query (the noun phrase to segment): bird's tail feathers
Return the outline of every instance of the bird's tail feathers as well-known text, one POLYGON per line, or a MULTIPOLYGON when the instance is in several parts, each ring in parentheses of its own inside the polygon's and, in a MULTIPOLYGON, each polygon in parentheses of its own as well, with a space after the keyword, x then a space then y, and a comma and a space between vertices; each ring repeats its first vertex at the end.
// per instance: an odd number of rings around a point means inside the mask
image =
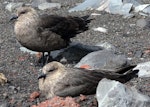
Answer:
POLYGON ((113 80, 116 80, 121 82, 124 83, 135 77, 137 77, 137 75, 135 74, 137 74, 139 70, 133 70, 131 69, 135 66, 131 66, 130 69, 126 70, 126 72, 122 74, 117 73, 109 71, 98 70, 94 72, 90 73, 93 75, 91 76, 95 76, 98 80, 98 78, 105 78, 113 80))
POLYGON ((74 17, 74 22, 75 20, 77 24, 78 22, 79 27, 78 31, 79 33, 84 31, 88 30, 89 26, 88 27, 88 23, 92 22, 90 21, 94 19, 89 18, 89 16, 84 16, 82 17, 74 17))
POLYGON ((88 15, 80 17, 87 23, 89 23, 94 19, 89 17, 91 16, 88 15))

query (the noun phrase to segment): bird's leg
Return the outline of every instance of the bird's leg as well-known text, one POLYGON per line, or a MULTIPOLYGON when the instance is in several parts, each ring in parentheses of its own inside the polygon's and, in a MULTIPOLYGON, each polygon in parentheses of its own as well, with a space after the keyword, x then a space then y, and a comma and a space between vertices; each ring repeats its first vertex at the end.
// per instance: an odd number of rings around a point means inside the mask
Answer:
POLYGON ((42 64, 41 62, 42 66, 44 66, 45 62, 45 59, 44 52, 42 52, 42 64))
POLYGON ((50 62, 51 60, 52 62, 52 56, 51 58, 50 52, 48 52, 48 56, 46 60, 46 63, 50 62))
POLYGON ((49 54, 45 56, 44 52, 42 52, 42 56, 39 60, 38 62, 40 63, 40 67, 41 65, 42 67, 49 62, 52 61, 52 58, 49 51, 48 53, 49 54))
POLYGON ((38 63, 39 63, 41 67, 43 67, 45 63, 45 56, 43 51, 42 54, 41 58, 39 58, 38 63))

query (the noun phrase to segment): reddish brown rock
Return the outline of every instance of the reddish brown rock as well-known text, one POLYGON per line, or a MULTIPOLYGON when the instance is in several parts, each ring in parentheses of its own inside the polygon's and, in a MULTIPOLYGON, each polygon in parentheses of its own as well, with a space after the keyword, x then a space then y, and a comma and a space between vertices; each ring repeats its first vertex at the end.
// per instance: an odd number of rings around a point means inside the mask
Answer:
POLYGON ((70 97, 66 97, 66 98, 56 96, 54 97, 53 98, 42 102, 36 106, 37 105, 33 105, 30 107, 79 107, 81 106, 77 103, 76 103, 74 98, 70 97))
POLYGON ((40 93, 36 91, 34 91, 34 92, 30 94, 30 101, 34 101, 35 99, 39 97, 40 93))

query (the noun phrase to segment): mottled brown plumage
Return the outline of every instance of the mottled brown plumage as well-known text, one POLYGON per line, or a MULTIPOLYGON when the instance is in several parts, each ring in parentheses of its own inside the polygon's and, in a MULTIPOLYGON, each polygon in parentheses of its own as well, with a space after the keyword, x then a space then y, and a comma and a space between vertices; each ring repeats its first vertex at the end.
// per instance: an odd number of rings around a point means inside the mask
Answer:
POLYGON ((25 47, 31 50, 41 52, 48 52, 66 47, 69 43, 70 42, 70 38, 74 37, 75 35, 88 29, 87 24, 90 21, 83 18, 78 17, 74 17, 68 16, 70 17, 65 17, 54 15, 49 15, 43 14, 45 15, 39 15, 36 10, 30 7, 22 7, 17 10, 17 16, 12 18, 13 19, 17 19, 15 23, 14 29, 16 36, 17 40, 25 47))
POLYGON ((56 95, 59 96, 77 96, 81 94, 85 94, 86 95, 95 93, 98 82, 103 78, 105 78, 117 80, 123 82, 125 82, 126 78, 124 78, 128 75, 114 73, 114 72, 105 71, 95 70, 96 71, 92 70, 93 71, 83 69, 67 68, 65 66, 58 62, 54 62, 49 63, 43 67, 43 72, 44 74, 39 77, 39 88, 44 95, 48 98, 50 98, 56 95))

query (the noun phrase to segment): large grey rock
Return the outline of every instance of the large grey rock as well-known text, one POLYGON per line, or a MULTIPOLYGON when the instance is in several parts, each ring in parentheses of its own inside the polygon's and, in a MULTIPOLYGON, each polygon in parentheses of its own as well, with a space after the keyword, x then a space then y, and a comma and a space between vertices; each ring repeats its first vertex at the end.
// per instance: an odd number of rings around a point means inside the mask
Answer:
POLYGON ((64 58, 68 61, 66 62, 72 63, 76 63, 80 61, 81 59, 82 58, 89 53, 93 52, 94 51, 103 50, 103 48, 99 46, 94 46, 86 45, 78 43, 71 43, 69 47, 63 50, 55 51, 51 53, 53 54, 51 54, 53 57, 54 58, 58 61, 62 60, 62 57, 64 60, 64 58))
POLYGON ((61 8, 61 4, 59 3, 51 3, 51 0, 32 0, 34 1, 30 4, 34 7, 36 7, 41 10, 51 9, 56 8, 58 9, 61 8))
POLYGON ((91 10, 95 9, 99 11, 105 11, 112 14, 118 14, 122 15, 126 18, 127 17, 133 17, 133 12, 136 13, 140 13, 142 15, 149 15, 150 13, 150 4, 144 4, 140 2, 138 1, 140 0, 85 0, 84 2, 80 4, 75 7, 70 9, 69 12, 78 11, 84 11, 88 9, 88 10, 91 9, 91 10), (145 14, 142 14, 143 13, 145 14))
POLYGON ((149 107, 150 103, 150 97, 149 97, 138 92, 137 91, 136 89, 128 87, 125 85, 119 82, 113 80, 103 79, 99 82, 96 92, 96 96, 98 103, 98 107, 149 107))
POLYGON ((150 77, 150 61, 148 62, 140 63, 134 68, 132 69, 135 70, 139 70, 138 75, 138 77, 150 77))
POLYGON ((50 9, 54 9, 55 8, 60 9, 61 8, 61 4, 59 3, 41 3, 43 4, 39 4, 38 7, 40 10, 50 9))
POLYGON ((16 2, 18 3, 10 2, 12 3, 8 3, 5 8, 7 10, 11 12, 12 12, 17 8, 23 6, 25 4, 22 2, 16 2))
POLYGON ((95 9, 101 11, 105 10, 106 11, 113 14, 119 14, 123 15, 125 14, 129 14, 130 11, 132 7, 132 4, 130 3, 123 3, 123 1, 121 0, 85 0, 84 2, 73 8, 69 10, 69 12, 76 11, 83 11, 87 9, 95 9))
POLYGON ((117 53, 117 52, 106 50, 102 50, 98 51, 92 52, 87 55, 80 60, 80 62, 75 65, 76 66, 74 67, 81 68, 83 67, 81 66, 88 65, 90 70, 96 70, 94 69, 105 70, 114 71, 114 72, 122 69, 127 66, 129 66, 129 62, 126 57, 125 55, 117 53))
POLYGON ((44 3, 48 3, 52 1, 50 0, 33 0, 31 4, 33 7, 38 7, 40 4, 44 3))

